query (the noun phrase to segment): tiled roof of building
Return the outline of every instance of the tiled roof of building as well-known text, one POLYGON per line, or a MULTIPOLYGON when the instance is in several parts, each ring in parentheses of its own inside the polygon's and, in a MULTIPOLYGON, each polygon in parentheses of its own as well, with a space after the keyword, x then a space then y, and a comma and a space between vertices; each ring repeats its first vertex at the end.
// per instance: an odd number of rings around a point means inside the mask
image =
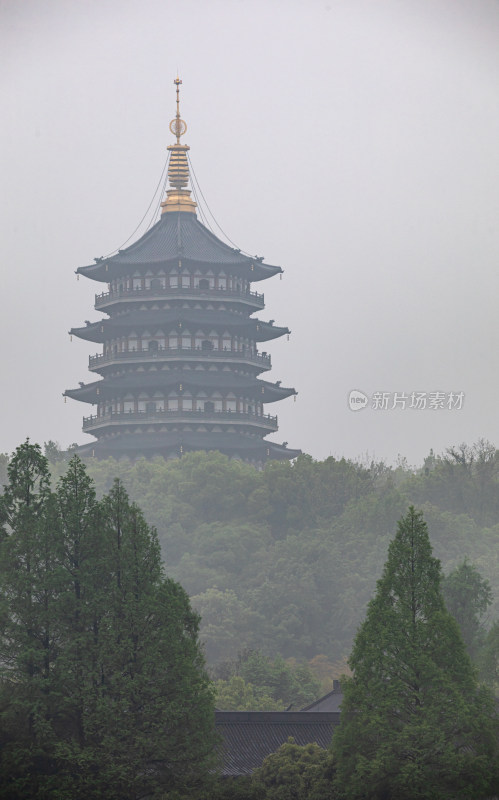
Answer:
POLYGON ((250 775, 254 770, 261 766, 264 759, 292 737, 299 746, 315 742, 324 749, 328 748, 335 728, 339 723, 340 713, 329 712, 237 712, 217 711, 215 715, 217 732, 223 737, 221 747, 223 763, 222 774, 228 776, 250 775))
POLYGON ((166 326, 190 326, 190 328, 205 327, 234 331, 241 335, 250 335, 257 342, 267 341, 290 333, 288 327, 279 327, 267 322, 226 311, 194 309, 190 308, 173 308, 160 311, 152 310, 130 311, 110 318, 106 318, 79 328, 72 328, 69 333, 82 339, 97 342, 103 342, 108 338, 121 332, 144 330, 156 330, 166 326))
POLYGON ((65 395, 74 399, 94 404, 100 399, 113 398, 117 391, 175 390, 182 386, 182 392, 187 389, 198 390, 205 389, 231 391, 237 391, 266 403, 278 401, 296 393, 295 389, 283 387, 274 383, 227 371, 212 372, 207 370, 197 370, 181 371, 171 370, 165 371, 160 370, 149 372, 131 372, 85 384, 76 389, 66 391, 65 395))
POLYGON ((194 214, 181 212, 164 214, 156 224, 131 246, 108 258, 98 259, 95 264, 78 268, 76 272, 94 279, 108 282, 110 275, 124 274, 134 267, 159 265, 184 259, 192 263, 197 263, 207 266, 232 266, 248 276, 254 282, 282 272, 280 267, 262 263, 261 259, 244 255, 220 240, 200 222, 194 214))
POLYGON ((343 695, 339 680, 333 680, 333 690, 324 696, 313 702, 302 709, 302 712, 335 712, 340 711, 340 707, 343 699, 343 695))
POLYGON ((130 453, 144 455, 157 455, 179 454, 180 446, 185 451, 216 450, 229 455, 239 455, 257 460, 288 460, 298 457, 302 451, 289 449, 277 443, 237 433, 215 433, 187 431, 125 434, 102 438, 95 442, 91 442, 78 448, 78 453, 83 456, 105 457, 110 456, 117 458, 129 455, 130 453))

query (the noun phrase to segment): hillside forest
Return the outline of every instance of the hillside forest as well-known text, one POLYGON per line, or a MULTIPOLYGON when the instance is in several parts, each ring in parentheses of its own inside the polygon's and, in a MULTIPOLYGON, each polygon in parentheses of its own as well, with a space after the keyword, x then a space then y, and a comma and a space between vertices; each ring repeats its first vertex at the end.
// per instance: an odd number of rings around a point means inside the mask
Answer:
MULTIPOLYGON (((202 618, 201 635, 212 676, 219 681, 218 690, 227 694, 227 708, 286 708, 290 699, 297 708, 332 688, 332 680, 348 670, 346 658, 381 573, 397 522, 412 504, 424 512, 434 553, 447 577, 443 587, 450 610, 459 615, 468 650, 491 685, 496 681, 496 652, 499 647, 499 627, 493 623, 499 616, 499 451, 489 443, 481 440, 473 445, 461 445, 436 456, 432 451, 421 466, 411 467, 401 458, 396 468, 375 461, 362 463, 330 457, 319 462, 304 454, 292 463, 271 462, 261 471, 215 452, 186 454, 181 460, 87 461, 88 472, 100 497, 111 490, 115 478, 120 478, 132 501, 139 503, 148 523, 156 528, 167 573, 184 587, 202 618), (260 683, 260 696, 251 692, 260 683), (463 598, 470 601, 462 611, 463 598)), ((55 480, 65 473, 70 455, 51 442, 44 444, 55 480)), ((7 455, 0 456, 0 484, 6 482, 7 455)))

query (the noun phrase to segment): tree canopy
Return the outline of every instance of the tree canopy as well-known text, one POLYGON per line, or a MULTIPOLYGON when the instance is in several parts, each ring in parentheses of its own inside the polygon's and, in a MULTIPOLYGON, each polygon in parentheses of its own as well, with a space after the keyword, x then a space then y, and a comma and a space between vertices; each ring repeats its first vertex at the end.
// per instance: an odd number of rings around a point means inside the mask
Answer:
POLYGON ((492 593, 489 581, 483 578, 477 568, 465 560, 443 579, 443 594, 446 606, 458 624, 469 654, 472 658, 476 658, 485 641, 486 633, 484 622, 484 617, 492 602, 492 593))
POLYGON ((163 575, 158 539, 118 480, 99 503, 83 463, 74 456, 53 492, 50 488, 48 464, 39 447, 26 442, 17 450, 8 467, 9 482, 1 499, 2 540, 0 546, 0 708, 1 714, 0 797, 16 800, 101 797, 124 800, 195 794, 206 779, 213 762, 213 697, 198 640, 199 619, 181 586, 163 575))
MULTIPOLYGON (((410 467, 402 459, 395 468, 366 460, 361 463, 331 457, 321 462, 304 455, 290 463, 269 462, 262 471, 214 452, 185 454, 180 460, 88 460, 87 470, 95 484, 97 499, 110 491, 117 475, 133 501, 138 502, 148 523, 157 529, 167 574, 185 588, 202 619, 200 632, 209 666, 237 658, 238 651, 255 649, 274 659, 279 656, 312 664, 321 655, 326 671, 349 654, 355 634, 382 570, 387 547, 398 519, 412 502, 422 508, 431 531, 432 544, 446 574, 452 573, 465 559, 491 587, 493 602, 479 621, 483 629, 499 617, 499 533, 498 511, 499 483, 497 450, 485 441, 471 446, 457 445, 441 455, 430 454, 422 467, 410 467)), ((71 453, 64 454, 54 442, 46 442, 51 472, 56 478, 65 473, 71 453)), ((490 639, 488 675, 493 673, 493 647, 490 639)), ((6 462, 0 458, 0 480, 6 462)), ((478 664, 482 656, 477 652, 474 656, 478 664)))
POLYGON ((221 663, 211 672, 216 679, 217 707, 222 710, 284 710, 289 709, 298 710, 310 703, 321 694, 321 685, 307 664, 291 663, 284 661, 280 656, 273 660, 259 651, 245 650, 240 653, 237 660, 221 663))
POLYGON ((397 533, 389 547, 388 556, 375 596, 369 603, 366 617, 357 634, 349 662, 354 675, 344 681, 341 723, 333 738, 337 785, 346 800, 393 800, 402 796, 414 800, 439 800, 457 797, 472 800, 490 797, 497 788, 497 721, 494 702, 485 688, 479 688, 457 624, 445 607, 440 587, 441 570, 439 561, 433 557, 426 524, 421 513, 412 507, 399 523, 397 533))

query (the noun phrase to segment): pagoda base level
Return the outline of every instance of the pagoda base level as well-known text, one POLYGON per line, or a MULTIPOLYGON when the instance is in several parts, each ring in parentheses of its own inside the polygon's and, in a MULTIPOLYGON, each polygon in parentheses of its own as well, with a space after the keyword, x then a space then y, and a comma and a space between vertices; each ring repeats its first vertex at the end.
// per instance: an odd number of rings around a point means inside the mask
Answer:
POLYGON ((102 438, 98 441, 80 446, 77 452, 81 457, 94 457, 100 459, 111 457, 118 458, 128 457, 133 460, 143 457, 148 458, 159 456, 166 458, 178 458, 188 452, 197 451, 218 451, 232 458, 236 458, 253 463, 263 463, 269 460, 290 460, 299 456, 302 451, 290 449, 283 445, 239 434, 227 434, 184 432, 163 433, 149 433, 125 434, 102 438))

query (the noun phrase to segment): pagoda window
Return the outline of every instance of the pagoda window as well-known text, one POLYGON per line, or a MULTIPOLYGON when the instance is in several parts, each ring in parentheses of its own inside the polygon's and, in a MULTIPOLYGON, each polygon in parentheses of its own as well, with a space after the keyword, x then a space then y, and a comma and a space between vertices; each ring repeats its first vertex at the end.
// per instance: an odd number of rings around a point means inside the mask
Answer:
POLYGON ((187 289, 191 287, 191 280, 190 275, 182 275, 181 282, 182 280, 182 288, 186 288, 187 289))
POLYGON ((125 400, 123 403, 123 409, 124 413, 130 413, 134 411, 134 401, 132 400, 125 400))
POLYGON ((138 340, 136 339, 129 339, 128 342, 128 351, 136 351, 138 346, 138 340))
POLYGON ((214 348, 213 340, 205 339, 201 341, 201 347, 202 351, 212 351, 214 348))
POLYGON ((176 336, 169 336, 169 347, 172 349, 177 349, 178 347, 178 337, 176 336))
POLYGON ((214 402, 214 410, 217 412, 222 412, 223 410, 223 403, 222 399, 216 399, 212 402, 214 402))
POLYGON ((146 411, 146 401, 141 399, 137 401, 137 411, 142 413, 146 411))
POLYGON ((142 278, 135 278, 135 276, 132 280, 132 288, 135 290, 140 290, 142 287, 142 278))
POLYGON ((202 392, 201 392, 196 399, 195 404, 195 410, 199 411, 203 411, 205 402, 206 394, 202 392))
POLYGON ((220 276, 218 280, 218 288, 221 290, 226 290, 227 286, 227 281, 226 277, 222 277, 220 276))
POLYGON ((182 409, 185 411, 192 411, 193 407, 193 402, 192 397, 184 395, 182 399, 182 409))
POLYGON ((178 397, 169 396, 168 399, 168 410, 171 411, 178 411, 179 406, 179 402, 178 397))
POLYGON ((223 338, 222 343, 223 350, 231 350, 231 344, 232 346, 231 339, 229 338, 223 338))
POLYGON ((178 288, 178 276, 176 275, 171 275, 169 279, 170 287, 173 288, 178 288))
POLYGON ((233 397, 228 397, 226 400, 226 411, 235 412, 237 409, 237 403, 236 399, 232 396, 233 397))

